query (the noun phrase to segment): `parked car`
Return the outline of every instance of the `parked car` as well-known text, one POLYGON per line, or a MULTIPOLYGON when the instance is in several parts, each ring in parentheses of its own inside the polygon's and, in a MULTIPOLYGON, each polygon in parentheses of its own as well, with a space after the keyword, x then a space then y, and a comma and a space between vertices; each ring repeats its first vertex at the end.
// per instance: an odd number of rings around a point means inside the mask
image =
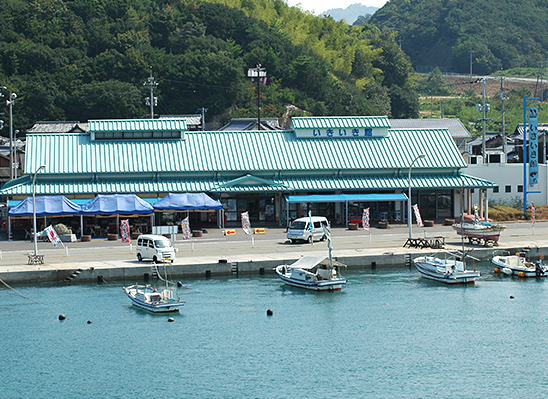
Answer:
POLYGON ((287 237, 293 243, 300 241, 304 242, 323 241, 326 237, 322 226, 329 227, 330 225, 327 219, 321 216, 314 216, 310 217, 304 217, 294 220, 289 227, 287 233, 287 237))
POLYGON ((168 261, 172 263, 175 259, 175 250, 170 240, 164 236, 156 235, 140 235, 137 241, 136 250, 138 260, 141 261, 144 259, 150 259, 155 262, 164 262, 168 261))

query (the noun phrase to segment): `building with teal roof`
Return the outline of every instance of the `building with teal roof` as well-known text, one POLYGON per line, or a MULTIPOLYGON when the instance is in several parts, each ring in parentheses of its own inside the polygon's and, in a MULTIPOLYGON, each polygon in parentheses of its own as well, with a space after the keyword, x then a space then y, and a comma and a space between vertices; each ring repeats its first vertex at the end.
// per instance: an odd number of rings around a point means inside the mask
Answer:
MULTIPOLYGON (((409 186, 408 174, 411 163, 421 154, 426 155, 413 164, 411 182, 413 204, 418 203, 423 218, 434 219, 453 217, 460 214, 460 197, 455 194, 460 188, 485 190, 494 184, 465 174, 466 165, 447 129, 392 129, 387 117, 302 117, 292 119, 291 130, 203 131, 188 131, 184 119, 126 120, 89 120, 88 130, 63 133, 31 133, 27 134, 25 176, 7 183, 0 191, 0 195, 11 200, 20 200, 32 194, 32 176, 42 164, 46 166, 36 177, 36 195, 63 195, 70 199, 89 199, 98 194, 133 193, 152 202, 170 193, 203 192, 217 198, 224 204, 227 223, 239 221, 239 214, 248 210, 252 224, 285 225, 288 219, 311 213, 325 216, 334 222, 346 223, 347 206, 350 218, 360 216, 364 207, 371 207, 373 221, 383 215, 405 221, 406 205, 403 201, 380 201, 340 202, 312 202, 286 201, 289 196, 309 195, 370 194, 406 194, 409 186)), ((200 215, 196 221, 215 224, 216 216, 200 215)))

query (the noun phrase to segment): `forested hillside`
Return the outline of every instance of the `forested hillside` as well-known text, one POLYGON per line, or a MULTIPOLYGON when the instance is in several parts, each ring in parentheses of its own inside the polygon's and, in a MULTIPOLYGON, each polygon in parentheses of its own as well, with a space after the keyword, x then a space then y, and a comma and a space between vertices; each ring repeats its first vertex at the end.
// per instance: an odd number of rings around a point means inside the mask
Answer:
POLYGON ((519 67, 536 67, 548 57, 548 0, 392 0, 373 15, 370 22, 383 29, 398 31, 398 41, 401 41, 403 50, 409 55, 414 66, 423 66, 446 67, 449 71, 468 73, 470 69, 470 57, 472 57, 473 73, 483 75, 502 69, 509 69, 519 67))
POLYGON ((158 84, 155 94, 159 102, 157 112, 161 114, 191 114, 201 107, 209 109, 208 117, 231 110, 233 117, 256 116, 256 88, 247 77, 247 69, 261 63, 268 73, 267 83, 262 87, 262 115, 280 117, 285 111, 284 104, 292 104, 314 115, 389 115, 393 117, 413 117, 418 115, 418 99, 413 87, 411 63, 395 42, 393 33, 381 31, 373 26, 353 27, 329 18, 317 17, 288 6, 281 0, 227 0, 221 2, 146 0, 0 0, 0 83, 18 94, 14 109, 14 127, 23 131, 39 120, 77 120, 142 117, 150 113, 143 100, 149 93, 145 85, 151 68, 158 84))

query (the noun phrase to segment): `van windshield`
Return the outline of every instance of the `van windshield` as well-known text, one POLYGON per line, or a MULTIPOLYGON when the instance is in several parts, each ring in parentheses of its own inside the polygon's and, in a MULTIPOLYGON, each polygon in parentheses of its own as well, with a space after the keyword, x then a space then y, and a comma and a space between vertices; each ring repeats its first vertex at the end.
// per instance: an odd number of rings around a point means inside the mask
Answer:
POLYGON ((158 248, 166 248, 171 247, 171 243, 169 240, 165 239, 163 240, 154 240, 155 247, 158 248))
POLYGON ((291 229, 296 229, 301 230, 305 229, 307 223, 302 221, 296 221, 291 224, 291 229))

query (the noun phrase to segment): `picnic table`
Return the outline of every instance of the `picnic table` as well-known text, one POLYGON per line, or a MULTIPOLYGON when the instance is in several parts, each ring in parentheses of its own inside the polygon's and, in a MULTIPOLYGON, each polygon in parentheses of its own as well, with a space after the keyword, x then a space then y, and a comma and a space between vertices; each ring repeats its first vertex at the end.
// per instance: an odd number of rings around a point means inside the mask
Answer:
POLYGON ((425 248, 442 249, 445 244, 445 237, 441 236, 432 237, 408 238, 403 247, 416 248, 425 248))

